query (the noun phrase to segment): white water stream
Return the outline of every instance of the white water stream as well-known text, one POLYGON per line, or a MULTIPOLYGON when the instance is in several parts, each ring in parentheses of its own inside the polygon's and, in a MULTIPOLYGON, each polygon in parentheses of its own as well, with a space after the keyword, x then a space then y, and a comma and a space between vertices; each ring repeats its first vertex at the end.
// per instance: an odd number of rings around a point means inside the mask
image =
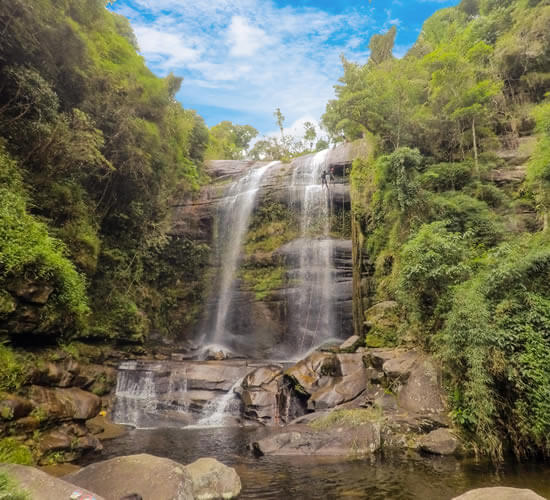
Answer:
POLYGON ((223 345, 225 340, 227 315, 230 307, 233 288, 236 280, 240 253, 249 224, 250 218, 262 179, 266 172, 273 166, 281 162, 276 161, 255 169, 250 170, 245 176, 232 185, 220 208, 220 229, 219 240, 221 271, 221 275, 217 292, 218 301, 215 316, 214 330, 209 336, 209 341, 214 344, 219 344, 223 345))

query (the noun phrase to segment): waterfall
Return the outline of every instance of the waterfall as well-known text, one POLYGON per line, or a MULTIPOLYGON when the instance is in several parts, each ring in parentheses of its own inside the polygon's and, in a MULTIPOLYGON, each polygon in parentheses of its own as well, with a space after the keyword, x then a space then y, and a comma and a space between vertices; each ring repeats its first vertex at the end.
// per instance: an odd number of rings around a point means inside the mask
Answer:
POLYGON ((231 186, 220 207, 219 225, 220 229, 219 240, 219 252, 221 275, 217 291, 218 300, 213 331, 207 335, 211 343, 219 345, 227 344, 226 320, 231 303, 233 291, 237 273, 240 253, 249 224, 249 221, 263 176, 271 167, 280 162, 272 162, 261 167, 252 169, 244 176, 231 186))
POLYGON ((243 378, 239 378, 233 385, 224 396, 213 400, 208 403, 203 410, 203 416, 197 423, 198 426, 205 426, 216 427, 224 425, 226 418, 230 416, 240 415, 240 403, 235 392, 241 385, 243 378))
POLYGON ((294 170, 290 187, 291 199, 294 206, 300 205, 301 237, 298 260, 299 268, 293 277, 297 283, 295 298, 289 305, 290 313, 289 327, 294 334, 294 356, 301 356, 313 348, 334 337, 335 309, 332 290, 336 274, 333 262, 333 247, 330 235, 330 214, 331 202, 330 189, 321 185, 321 172, 326 169, 329 150, 325 150, 309 157, 298 163, 294 170))
POLYGON ((148 370, 139 369, 136 362, 130 361, 122 364, 119 368, 117 379, 115 402, 113 408, 113 421, 117 423, 133 426, 137 428, 144 428, 148 426, 144 422, 147 414, 155 413, 157 402, 157 392, 156 388, 154 367, 148 370))

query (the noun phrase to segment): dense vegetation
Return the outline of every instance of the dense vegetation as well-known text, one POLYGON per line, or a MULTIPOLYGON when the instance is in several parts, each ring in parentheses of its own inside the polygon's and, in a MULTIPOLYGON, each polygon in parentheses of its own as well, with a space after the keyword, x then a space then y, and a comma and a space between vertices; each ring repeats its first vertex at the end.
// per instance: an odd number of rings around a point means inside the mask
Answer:
MULTIPOLYGON (((170 312, 187 300, 191 305, 200 295, 199 276, 208 250, 201 244, 177 241, 169 235, 168 210, 173 199, 196 191, 204 180, 201 168, 210 135, 201 118, 174 101, 182 80, 172 75, 160 80, 149 71, 136 50, 136 40, 126 18, 107 12, 104 0, 25 1, 17 0, 0 5, 0 209, 0 333, 17 343, 56 342, 79 338, 102 341, 141 342, 150 330, 169 335, 182 326, 170 320, 170 312)), ((191 310, 182 322, 193 320, 191 310)))
POLYGON ((375 340, 380 344, 413 343, 437 354, 444 363, 454 420, 476 451, 498 458, 509 448, 519 456, 550 453, 550 236, 547 230, 550 180, 550 36, 550 2, 531 0, 463 0, 458 7, 439 11, 427 21, 416 44, 401 61, 391 56, 396 30, 372 37, 370 61, 362 66, 343 60, 344 74, 322 120, 335 141, 367 137, 372 155, 355 163, 352 175, 354 195, 354 222, 369 283, 361 291, 365 310, 377 302, 392 301, 399 305, 398 335, 375 340), (528 157, 526 180, 521 184, 506 181, 506 169, 523 172, 528 157))

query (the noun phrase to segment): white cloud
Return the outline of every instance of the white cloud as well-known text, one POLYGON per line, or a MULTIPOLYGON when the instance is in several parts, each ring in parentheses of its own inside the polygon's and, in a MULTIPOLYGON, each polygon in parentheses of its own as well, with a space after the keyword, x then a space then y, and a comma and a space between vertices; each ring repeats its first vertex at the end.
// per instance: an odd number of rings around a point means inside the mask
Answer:
POLYGON ((246 19, 240 16, 234 16, 228 30, 227 38, 231 47, 230 54, 235 57, 250 57, 257 53, 263 47, 267 45, 271 42, 270 38, 265 31, 248 23, 246 19))
POLYGON ((368 56, 367 47, 370 34, 379 30, 372 20, 370 6, 334 15, 314 8, 277 7, 272 0, 127 0, 121 4, 115 3, 114 8, 129 17, 135 30, 142 53, 157 72, 164 74, 171 72, 186 77, 179 98, 185 103, 237 111, 249 116, 262 116, 264 122, 274 123, 270 114, 279 106, 291 124, 298 123, 302 120, 311 121, 321 116, 328 100, 334 97, 333 87, 341 70, 340 54, 345 52, 348 59, 364 63, 368 56))
POLYGON ((137 25, 133 27, 139 42, 140 49, 146 58, 159 63, 166 69, 176 68, 191 62, 197 60, 200 55, 200 51, 186 45, 183 39, 176 34, 163 32, 150 27, 137 25))

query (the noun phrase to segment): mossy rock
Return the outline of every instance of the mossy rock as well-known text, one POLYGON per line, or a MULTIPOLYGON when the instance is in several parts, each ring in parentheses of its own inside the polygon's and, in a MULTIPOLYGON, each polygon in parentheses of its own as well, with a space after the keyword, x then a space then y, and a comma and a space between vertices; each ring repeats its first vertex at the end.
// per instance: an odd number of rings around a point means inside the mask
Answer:
POLYGON ((366 322, 370 327, 366 340, 367 347, 388 347, 395 346, 398 340, 398 333, 402 325, 402 321, 400 315, 400 307, 398 303, 394 301, 384 301, 373 306, 365 312, 365 316, 366 322))

